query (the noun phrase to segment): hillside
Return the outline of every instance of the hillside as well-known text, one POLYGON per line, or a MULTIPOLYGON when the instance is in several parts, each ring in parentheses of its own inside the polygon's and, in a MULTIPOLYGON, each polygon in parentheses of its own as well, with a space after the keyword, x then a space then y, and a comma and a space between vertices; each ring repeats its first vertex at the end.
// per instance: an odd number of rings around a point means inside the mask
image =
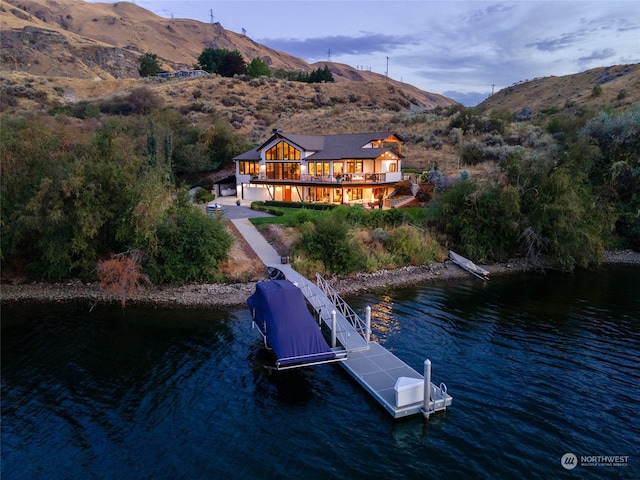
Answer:
MULTIPOLYGON (((246 36, 225 30, 219 23, 211 24, 185 19, 165 19, 130 2, 108 3, 87 3, 81 0, 65 0, 61 2, 49 2, 45 0, 0 0, 0 9, 3 33, 0 39, 0 70, 4 72, 22 72, 37 76, 103 80, 139 78, 137 59, 146 52, 155 53, 166 70, 173 71, 192 68, 201 52, 208 47, 240 51, 247 61, 258 56, 273 69, 309 72, 317 68, 319 64, 312 65, 294 56, 260 45, 246 36)), ((428 108, 451 105, 457 103, 441 95, 425 92, 413 86, 392 80, 376 73, 361 71, 347 65, 328 63, 337 83, 358 83, 379 82, 388 83, 403 91, 419 107, 428 108)))
POLYGON ((504 109, 517 113, 527 106, 534 115, 545 110, 560 109, 571 106, 584 106, 588 105, 597 109, 604 108, 624 108, 640 101, 640 64, 631 64, 596 68, 573 75, 544 77, 516 84, 500 90, 479 105, 481 109, 488 111, 504 109))

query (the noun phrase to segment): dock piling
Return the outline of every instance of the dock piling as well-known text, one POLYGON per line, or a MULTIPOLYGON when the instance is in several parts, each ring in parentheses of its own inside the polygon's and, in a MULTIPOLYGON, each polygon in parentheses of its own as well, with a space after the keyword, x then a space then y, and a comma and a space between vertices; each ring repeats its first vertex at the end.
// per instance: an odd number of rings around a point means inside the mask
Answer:
POLYGON ((367 305, 366 310, 366 327, 365 340, 367 344, 370 342, 371 328, 371 307, 367 305))
POLYGON ((431 362, 428 358, 424 362, 424 404, 423 411, 424 415, 428 418, 430 414, 431 379, 431 362))
POLYGON ((336 311, 332 309, 331 316, 331 347, 335 349, 337 342, 336 343, 337 328, 337 322, 336 311))

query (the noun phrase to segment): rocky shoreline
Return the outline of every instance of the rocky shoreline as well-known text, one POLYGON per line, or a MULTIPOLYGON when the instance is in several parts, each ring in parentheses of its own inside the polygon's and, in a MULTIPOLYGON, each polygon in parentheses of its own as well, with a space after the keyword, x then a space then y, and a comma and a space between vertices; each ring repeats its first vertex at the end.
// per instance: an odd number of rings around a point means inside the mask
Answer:
MULTIPOLYGON (((200 308, 245 306, 247 297, 255 290, 255 282, 228 284, 191 284, 180 286, 145 287, 142 291, 127 299, 127 305, 162 308, 200 308)), ((327 279, 340 295, 350 295, 362 292, 461 278, 467 278, 470 274, 449 262, 416 267, 408 267, 327 279)), ((39 282, 14 284, 4 283, 0 286, 0 303, 5 304, 86 302, 93 304, 116 304, 121 301, 117 296, 100 290, 97 282, 86 283, 77 280, 60 283, 39 282)), ((492 276, 533 270, 525 261, 518 259, 505 263, 482 266, 490 271, 492 276)), ((640 252, 626 251, 606 252, 603 264, 623 264, 640 266, 640 252)))

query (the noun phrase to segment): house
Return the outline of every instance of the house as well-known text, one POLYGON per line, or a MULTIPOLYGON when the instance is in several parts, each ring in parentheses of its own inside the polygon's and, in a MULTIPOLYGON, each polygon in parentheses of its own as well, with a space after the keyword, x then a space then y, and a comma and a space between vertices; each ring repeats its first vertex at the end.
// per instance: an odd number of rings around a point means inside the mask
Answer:
POLYGON ((401 180, 402 140, 395 132, 381 132, 328 135, 305 135, 284 133, 280 130, 274 130, 270 138, 260 146, 235 157, 237 193, 244 200, 269 200, 305 202, 323 202, 339 204, 363 203, 368 205, 380 202, 393 191, 393 186, 401 180))

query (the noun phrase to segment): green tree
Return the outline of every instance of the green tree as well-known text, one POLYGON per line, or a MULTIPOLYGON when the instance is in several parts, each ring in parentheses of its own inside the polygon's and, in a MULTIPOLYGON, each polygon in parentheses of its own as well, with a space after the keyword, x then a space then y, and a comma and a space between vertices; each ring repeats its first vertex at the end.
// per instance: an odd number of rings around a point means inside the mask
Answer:
POLYGON ((262 76, 271 77, 271 71, 267 63, 258 57, 254 57, 248 65, 246 72, 248 76, 255 78, 262 76))
POLYGON ((517 190, 509 186, 504 187, 487 183, 480 183, 467 179, 455 184, 443 193, 436 204, 431 207, 431 222, 437 227, 438 231, 446 235, 446 243, 463 254, 477 261, 500 260, 505 259, 516 251, 519 232, 518 221, 520 214, 520 202, 517 190))
POLYGON ((139 64, 138 72, 141 77, 147 77, 158 74, 163 71, 159 63, 157 55, 152 53, 146 53, 138 58, 138 66, 139 64))
POLYGON ((246 73, 247 67, 243 57, 239 51, 235 50, 226 54, 218 66, 216 73, 217 73, 224 77, 232 77, 236 75, 241 75, 246 73))
POLYGON ((198 64, 195 66, 198 68, 204 70, 209 73, 218 73, 219 67, 223 60, 225 56, 231 52, 229 50, 223 49, 205 48, 201 53, 198 58, 198 64))
POLYGON ((207 215, 198 207, 191 205, 183 198, 177 201, 172 210, 158 229, 159 248, 155 258, 156 266, 153 276, 157 281, 175 283, 183 283, 189 281, 212 281, 219 280, 218 265, 220 261, 226 258, 233 241, 222 222, 207 215))
POLYGON ((208 161, 205 170, 213 170, 232 164, 232 158, 252 148, 244 136, 237 134, 226 120, 219 119, 205 131, 203 135, 202 140, 206 147, 208 154, 208 161))
POLYGON ((221 49, 205 48, 198 58, 198 64, 195 66, 210 73, 218 74, 225 77, 232 77, 236 75, 246 74, 247 66, 241 54, 238 50, 232 51, 225 49, 221 49))
POLYGON ((315 217, 314 226, 303 233, 298 246, 310 259, 322 261, 328 270, 335 273, 343 274, 363 269, 367 257, 357 243, 352 240, 348 224, 330 212, 315 217))

